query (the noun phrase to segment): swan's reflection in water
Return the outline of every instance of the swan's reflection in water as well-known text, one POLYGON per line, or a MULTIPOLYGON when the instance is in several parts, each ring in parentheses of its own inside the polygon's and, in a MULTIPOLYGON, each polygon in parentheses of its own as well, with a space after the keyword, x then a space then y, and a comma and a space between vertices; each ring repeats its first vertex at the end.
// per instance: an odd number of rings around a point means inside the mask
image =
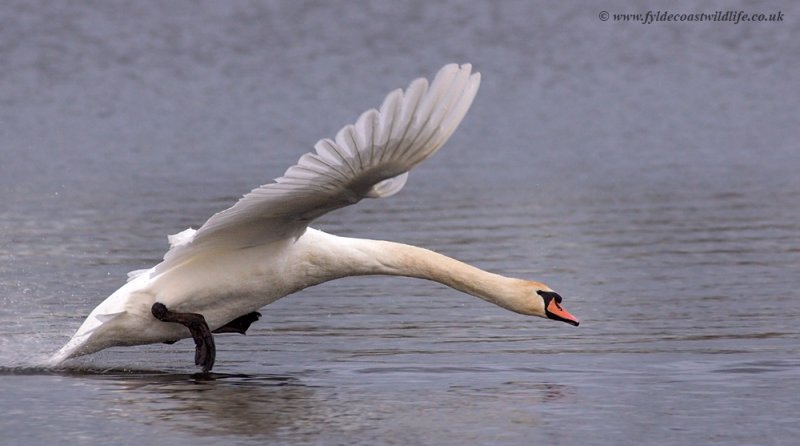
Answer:
POLYGON ((268 436, 279 430, 294 430, 320 417, 319 410, 320 404, 316 401, 314 389, 304 385, 294 378, 268 375, 184 374, 173 374, 139 371, 105 371, 101 374, 84 371, 70 373, 104 381, 100 403, 107 407, 107 416, 199 435, 268 436))
MULTIPOLYGON (((88 383, 94 390, 88 405, 96 409, 94 413, 107 419, 149 427, 183 444, 192 438, 215 442, 221 438, 260 441, 294 441, 346 443, 355 438, 366 441, 390 438, 402 443, 448 443, 456 431, 469 432, 472 439, 489 441, 508 425, 548 430, 548 417, 542 415, 545 406, 555 402, 570 402, 575 399, 575 388, 565 385, 528 381, 482 382, 474 379, 482 373, 472 370, 477 375, 458 373, 438 373, 423 367, 413 373, 403 367, 379 369, 371 368, 353 370, 320 386, 307 385, 302 378, 266 374, 250 375, 215 374, 178 374, 141 370, 73 370, 61 373, 88 383), (364 373, 374 376, 366 384, 358 386, 358 376, 364 373)), ((514 436, 515 432, 505 432, 503 437, 514 436)))

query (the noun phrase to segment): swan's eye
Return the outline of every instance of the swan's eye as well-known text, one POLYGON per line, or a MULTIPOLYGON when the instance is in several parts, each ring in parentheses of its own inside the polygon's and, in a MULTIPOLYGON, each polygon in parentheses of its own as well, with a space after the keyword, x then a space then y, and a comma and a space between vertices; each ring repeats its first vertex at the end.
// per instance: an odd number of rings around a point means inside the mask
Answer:
POLYGON ((558 293, 550 291, 542 291, 540 290, 536 292, 538 294, 545 299, 545 301, 553 300, 553 299, 558 303, 560 304, 562 302, 562 298, 558 293))

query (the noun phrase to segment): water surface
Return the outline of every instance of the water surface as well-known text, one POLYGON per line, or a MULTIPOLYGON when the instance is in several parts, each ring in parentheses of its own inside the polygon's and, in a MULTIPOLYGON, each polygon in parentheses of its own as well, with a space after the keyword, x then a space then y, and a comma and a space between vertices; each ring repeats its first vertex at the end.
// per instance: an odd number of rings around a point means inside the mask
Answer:
POLYGON ((796 70, 799 57, 797 7, 777 4, 787 18, 782 24, 628 24, 599 21, 599 9, 638 12, 634 6, 540 5, 516 2, 479 6, 450 2, 365 3, 355 7, 263 2, 191 2, 79 5, 12 3, 0 10, 0 241, 0 425, 4 444, 219 444, 792 444, 799 434, 800 342, 797 277, 800 264, 800 191, 796 70), (107 350, 54 371, 37 365, 67 340, 91 309, 124 282, 125 272, 156 264, 166 248, 166 236, 199 224, 255 186, 277 176, 322 137, 330 136, 394 89, 451 61, 471 61, 485 79, 472 110, 445 148, 413 172, 406 188, 392 199, 366 202, 324 217, 316 227, 341 235, 389 239, 424 246, 501 274, 544 281, 565 296, 565 306, 583 320, 580 328, 520 316, 433 283, 397 278, 353 278, 320 285, 269 305, 247 336, 219 335, 216 374, 195 375, 192 342, 107 350))

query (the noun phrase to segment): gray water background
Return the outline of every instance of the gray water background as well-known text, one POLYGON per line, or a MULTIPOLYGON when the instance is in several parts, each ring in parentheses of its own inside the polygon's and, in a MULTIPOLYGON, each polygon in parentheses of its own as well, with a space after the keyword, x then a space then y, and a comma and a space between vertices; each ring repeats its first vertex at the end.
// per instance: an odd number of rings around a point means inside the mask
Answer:
POLYGON ((440 444, 725 444, 793 444, 800 433, 800 303, 800 174, 799 127, 800 8, 793 3, 711 2, 703 6, 668 2, 674 12, 737 10, 785 14, 781 23, 625 23, 598 20, 600 10, 620 13, 667 9, 658 3, 408 2, 5 2, 0 14, 0 444, 440 444), (434 283, 397 278, 350 278, 318 286, 269 305, 247 336, 219 336, 214 380, 194 375, 192 342, 113 349, 73 362, 66 370, 50 370, 37 365, 67 340, 91 309, 124 282, 126 271, 154 265, 166 249, 166 235, 200 223, 250 189, 279 175, 305 151, 417 76, 431 76, 447 62, 471 62, 484 77, 471 112, 444 149, 413 172, 405 189, 392 199, 368 201, 325 217, 314 226, 341 235, 389 239, 424 246, 501 274, 544 281, 565 296, 565 306, 583 320, 580 327, 516 315, 434 283))

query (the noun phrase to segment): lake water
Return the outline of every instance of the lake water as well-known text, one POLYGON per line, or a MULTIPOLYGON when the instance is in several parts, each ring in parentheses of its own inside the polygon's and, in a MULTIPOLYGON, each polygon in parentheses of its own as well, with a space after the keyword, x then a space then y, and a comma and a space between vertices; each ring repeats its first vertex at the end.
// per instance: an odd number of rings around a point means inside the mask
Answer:
MULTIPOLYGON (((800 62, 800 9, 794 4, 726 4, 726 9, 785 14, 779 23, 626 23, 600 20, 597 13, 647 12, 641 6, 512 2, 478 5, 457 2, 369 2, 336 6, 288 2, 159 2, 67 4, 19 2, 0 8, 0 413, 0 441, 3 445, 60 444, 108 445, 327 444, 636 444, 793 444, 800 435, 800 274, 800 163, 797 67, 800 62), (211 377, 194 374, 192 342, 110 349, 53 371, 37 365, 68 340, 91 309, 125 281, 125 272, 154 265, 166 249, 166 235, 199 224, 242 194, 279 175, 319 138, 330 136, 394 89, 451 61, 472 62, 484 81, 470 114, 443 150, 414 171, 405 189, 392 199, 367 201, 327 216, 314 226, 340 235, 387 239, 424 246, 504 275, 544 281, 564 296, 565 307, 582 319, 579 327, 516 315, 434 283, 397 278, 349 278, 312 288, 269 305, 247 336, 217 336, 218 362, 211 377)), ((671 2, 673 12, 695 12, 696 6, 671 2)))

